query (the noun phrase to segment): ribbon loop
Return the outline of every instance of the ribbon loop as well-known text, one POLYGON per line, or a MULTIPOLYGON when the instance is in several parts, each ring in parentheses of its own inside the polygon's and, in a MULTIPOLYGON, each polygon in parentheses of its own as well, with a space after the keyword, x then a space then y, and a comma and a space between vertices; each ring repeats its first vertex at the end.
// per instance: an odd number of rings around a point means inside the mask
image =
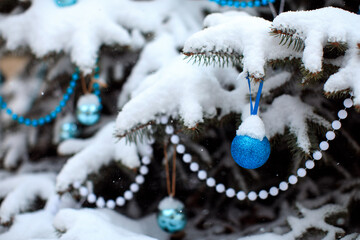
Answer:
POLYGON ((250 114, 253 115, 257 115, 258 110, 259 106, 263 84, 263 80, 260 81, 260 83, 257 94, 255 101, 255 105, 253 105, 252 97, 251 92, 251 84, 250 79, 248 74, 246 77, 246 78, 248 81, 249 90, 250 96, 250 114))

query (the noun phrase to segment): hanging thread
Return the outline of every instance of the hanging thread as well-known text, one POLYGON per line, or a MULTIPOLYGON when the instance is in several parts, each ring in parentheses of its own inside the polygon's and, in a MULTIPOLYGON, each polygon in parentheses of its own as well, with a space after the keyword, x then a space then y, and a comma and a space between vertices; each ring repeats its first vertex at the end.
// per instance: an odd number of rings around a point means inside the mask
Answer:
POLYGON ((164 142, 164 156, 165 162, 166 180, 167 190, 168 194, 170 197, 174 197, 175 196, 176 184, 176 147, 174 144, 174 150, 172 158, 172 173, 171 177, 172 179, 170 181, 170 173, 168 160, 167 149, 167 144, 168 143, 164 142))

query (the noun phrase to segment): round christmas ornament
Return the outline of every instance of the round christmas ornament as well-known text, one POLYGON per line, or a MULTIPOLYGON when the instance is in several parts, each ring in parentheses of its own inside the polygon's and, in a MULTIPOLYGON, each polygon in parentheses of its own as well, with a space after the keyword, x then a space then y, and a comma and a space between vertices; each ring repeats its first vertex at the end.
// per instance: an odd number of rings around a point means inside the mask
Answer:
POLYGON ((184 204, 178 200, 173 198, 174 197, 169 196, 169 197, 164 198, 160 203, 158 207, 157 222, 160 228, 165 231, 169 233, 175 233, 181 231, 185 228, 187 221, 186 212, 185 214, 184 204))
POLYGON ((60 130, 60 139, 61 141, 69 139, 74 138, 79 135, 79 130, 77 124, 74 122, 66 122, 62 124, 60 130))
POLYGON ((269 157, 270 153, 270 144, 265 134, 265 128, 263 123, 261 119, 256 115, 251 115, 242 123, 237 131, 236 135, 232 142, 231 149, 231 153, 233 158, 237 164, 244 168, 249 169, 253 169, 261 167, 266 162, 269 157))
POLYGON ((77 110, 76 115, 78 120, 81 124, 89 126, 94 124, 99 121, 100 115, 101 106, 99 98, 94 94, 86 94, 82 96, 78 99, 77 106, 77 110))
POLYGON ((71 6, 77 3, 77 0, 55 0, 55 3, 58 5, 56 6, 63 7, 71 6))
POLYGON ((233 158, 238 165, 247 169, 253 169, 258 168, 265 164, 270 155, 270 144, 268 140, 265 135, 265 128, 264 124, 261 119, 257 115, 261 94, 263 83, 261 79, 254 107, 252 103, 251 92, 251 85, 250 80, 248 75, 247 78, 249 87, 250 97, 250 111, 251 115, 243 121, 236 133, 236 135, 232 142, 231 149, 231 153, 233 158))

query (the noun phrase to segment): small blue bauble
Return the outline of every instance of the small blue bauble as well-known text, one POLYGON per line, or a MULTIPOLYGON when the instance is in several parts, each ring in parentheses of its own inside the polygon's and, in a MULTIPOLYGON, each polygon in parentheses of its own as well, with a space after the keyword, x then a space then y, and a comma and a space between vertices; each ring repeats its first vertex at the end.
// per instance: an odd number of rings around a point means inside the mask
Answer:
POLYGON ((57 6, 62 7, 70 6, 76 4, 77 0, 55 0, 55 4, 56 2, 57 6))
POLYGON ((233 140, 231 147, 231 153, 233 158, 237 164, 244 168, 249 169, 255 169, 260 167, 265 164, 269 157, 271 149, 268 139, 265 136, 262 141, 245 135, 237 135, 233 140))
POLYGON ((77 104, 77 110, 76 115, 78 120, 81 124, 89 126, 94 124, 99 120, 101 107, 100 100, 98 96, 94 94, 87 94, 80 97, 77 104))
POLYGON ((76 114, 79 122, 85 125, 92 125, 96 123, 99 120, 100 116, 100 109, 98 105, 94 104, 83 104, 79 106, 78 105, 76 114))
POLYGON ((165 231, 169 233, 173 233, 181 231, 185 228, 187 222, 187 218, 185 212, 183 208, 176 208, 172 209, 167 209, 159 210, 158 214, 157 215, 157 221, 160 228, 165 231))
POLYGON ((73 138, 77 136, 79 132, 76 123, 72 122, 67 122, 63 124, 62 125, 60 131, 60 137, 61 141, 73 138))

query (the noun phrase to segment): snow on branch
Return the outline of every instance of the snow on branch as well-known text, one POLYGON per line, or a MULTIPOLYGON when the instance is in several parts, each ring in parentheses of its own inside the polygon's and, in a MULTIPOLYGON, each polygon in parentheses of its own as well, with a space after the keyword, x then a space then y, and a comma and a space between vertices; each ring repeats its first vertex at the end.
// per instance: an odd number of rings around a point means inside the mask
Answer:
POLYGON ((140 222, 129 219, 110 210, 104 209, 83 209, 79 210, 69 209, 62 209, 55 217, 54 222, 54 226, 60 234, 60 239, 66 240, 69 239, 89 240, 106 239, 116 239, 139 240, 154 240, 154 239, 143 234, 144 231, 140 222))
POLYGON ((217 62, 222 65, 224 61, 232 61, 236 63, 240 61, 243 66, 243 70, 255 78, 263 78, 265 75, 264 67, 267 61, 287 58, 292 57, 300 57, 297 52, 279 45, 278 40, 270 36, 269 32, 272 23, 259 17, 254 17, 242 12, 227 12, 222 14, 218 13, 207 16, 204 21, 205 29, 191 36, 185 43, 183 50, 184 54, 188 56, 193 56, 195 60, 199 60, 211 64, 217 62))
POLYGON ((274 32, 278 32, 280 35, 284 32, 291 32, 291 37, 301 39, 304 43, 304 47, 302 59, 305 69, 312 73, 317 73, 322 71, 324 48, 328 45, 335 47, 345 46, 345 55, 341 63, 338 72, 330 76, 324 87, 325 92, 330 93, 335 93, 339 91, 354 90, 354 101, 356 105, 360 105, 360 85, 358 79, 360 72, 360 61, 359 54, 360 34, 359 30, 360 26, 360 16, 341 9, 330 7, 310 11, 292 12, 284 13, 275 18, 273 22, 273 26, 274 32))
POLYGON ((3 179, 0 183, 0 197, 5 199, 1 202, 0 213, 0 218, 2 224, 8 223, 12 221, 15 215, 16 215, 31 208, 33 203, 37 197, 41 198, 42 200, 46 200, 55 194, 55 174, 24 174, 17 176, 13 176, 3 179))
POLYGON ((29 46, 34 54, 40 58, 52 52, 58 53, 63 51, 71 55, 72 61, 84 71, 88 74, 94 68, 100 46, 104 44, 108 45, 117 44, 132 47, 132 30, 144 32, 153 32, 161 22, 161 15, 155 13, 157 8, 157 4, 151 4, 144 2, 137 2, 126 0, 94 0, 80 1, 71 7, 61 8, 56 5, 54 1, 40 0, 32 0, 30 8, 23 13, 9 16, 0 20, 0 34, 6 41, 6 48, 12 50, 24 46, 29 46))
MULTIPOLYGON (((155 119, 157 115, 164 115, 171 116, 176 119, 182 119, 186 127, 193 128, 199 123, 204 121, 204 118, 214 118, 217 114, 217 109, 221 109, 221 115, 225 115, 231 112, 240 112, 242 106, 246 103, 245 98, 247 91, 246 85, 239 87, 240 83, 236 82, 237 72, 233 69, 207 68, 192 65, 183 60, 182 56, 180 56, 163 67, 157 72, 147 77, 133 93, 133 98, 126 104, 118 115, 116 122, 117 135, 121 135, 140 125, 145 124, 155 119), (231 82, 236 88, 231 91, 226 90, 222 84, 229 84, 231 82)), ((245 84, 247 82, 243 81, 241 83, 245 84)))
POLYGON ((139 154, 143 156, 149 153, 149 146, 144 143, 127 143, 125 139, 118 140, 113 137, 114 128, 114 123, 109 123, 102 128, 95 136, 89 139, 81 140, 83 139, 70 139, 60 144, 57 151, 61 154, 76 154, 68 160, 57 177, 57 181, 56 185, 57 191, 61 192, 66 191, 71 184, 75 182, 83 182, 90 173, 95 173, 103 166, 108 164, 112 161, 119 161, 126 166, 130 168, 138 167, 140 164, 139 154))
POLYGON ((314 113, 314 109, 310 106, 303 102, 297 97, 295 97, 288 95, 281 95, 274 100, 270 106, 262 114, 262 118, 265 124, 268 135, 271 137, 275 136, 277 134, 284 134, 286 127, 289 127, 290 132, 296 136, 297 140, 297 146, 302 149, 306 153, 310 153, 311 143, 308 134, 308 125, 307 121, 311 121, 323 127, 330 128, 330 123, 320 116, 314 113))
POLYGON ((331 204, 325 205, 318 209, 308 209, 299 204, 297 204, 300 214, 301 212, 302 217, 298 217, 290 216, 286 219, 290 227, 291 231, 283 235, 279 235, 274 233, 267 233, 260 235, 255 235, 253 236, 240 238, 239 240, 263 240, 272 239, 283 240, 298 239, 302 237, 310 230, 315 229, 324 232, 325 236, 322 237, 323 240, 329 240, 336 239, 340 236, 345 234, 345 231, 343 229, 327 223, 328 218, 347 213, 347 209, 339 205, 331 204))

